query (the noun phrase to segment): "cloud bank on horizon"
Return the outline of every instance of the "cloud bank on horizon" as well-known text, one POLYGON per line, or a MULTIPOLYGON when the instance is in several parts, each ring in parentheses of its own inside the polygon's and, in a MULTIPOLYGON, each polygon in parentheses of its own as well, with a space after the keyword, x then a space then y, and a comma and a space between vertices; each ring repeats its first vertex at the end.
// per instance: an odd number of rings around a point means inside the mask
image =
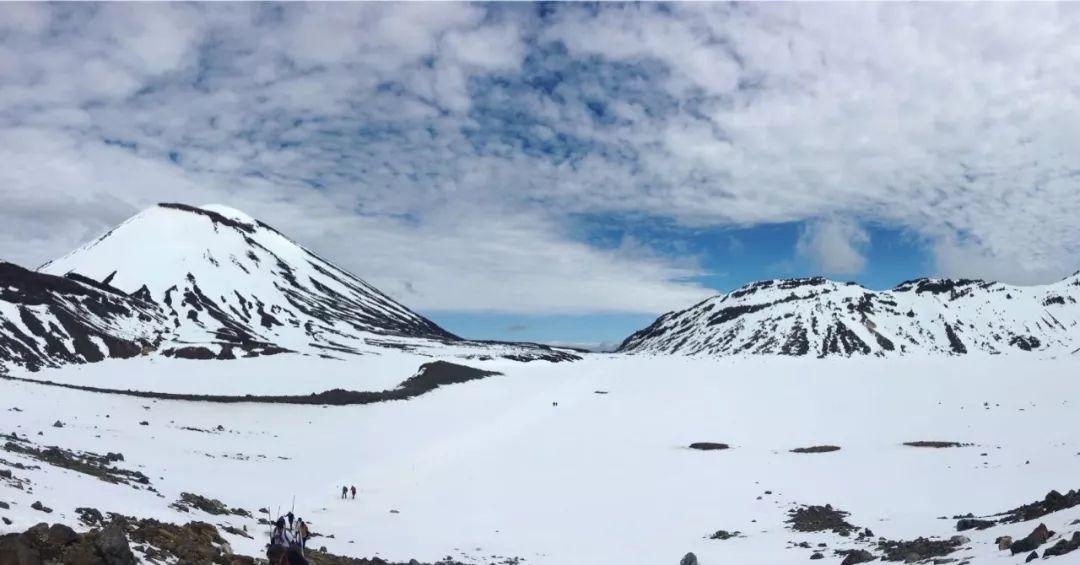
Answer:
POLYGON ((1080 190, 1080 6, 1071 4, 401 4, 3 4, 0 16, 0 257, 31 266, 56 257, 156 201, 226 202, 276 226, 417 309, 502 312, 656 312, 683 307, 710 295, 699 258, 663 252, 652 242, 628 236, 613 245, 597 245, 582 235, 581 217, 653 219, 687 230, 724 229, 791 222, 804 224, 791 252, 830 274, 851 275, 865 269, 872 242, 867 226, 888 226, 911 234, 925 247, 937 274, 1029 283, 1050 282, 1080 266, 1080 190))

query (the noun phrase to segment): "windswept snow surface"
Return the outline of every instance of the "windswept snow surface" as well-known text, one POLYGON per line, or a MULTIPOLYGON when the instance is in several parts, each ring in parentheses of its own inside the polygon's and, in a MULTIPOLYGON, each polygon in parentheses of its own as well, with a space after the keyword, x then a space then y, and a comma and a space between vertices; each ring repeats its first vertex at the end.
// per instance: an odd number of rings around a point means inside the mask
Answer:
POLYGON ((1039 357, 1076 355, 1080 350, 1080 273, 1049 285, 1020 287, 978 280, 924 279, 908 281, 889 291, 872 291, 853 283, 844 283, 818 278, 759 281, 706 300, 683 311, 666 313, 649 326, 628 337, 618 349, 623 352, 675 353, 700 355, 779 354, 798 356, 845 356, 958 355, 972 353, 1013 353, 1039 357))
MULTIPOLYGON (((832 533, 800 534, 785 527, 787 511, 798 504, 829 504, 852 513, 846 520, 890 539, 955 535, 955 521, 936 517, 1000 512, 1080 485, 1080 439, 1075 428, 1080 387, 1072 361, 972 355, 954 358, 844 359, 807 360, 777 357, 711 359, 597 355, 572 363, 490 361, 485 367, 505 374, 439 389, 411 400, 347 407, 296 406, 159 401, 62 389, 34 383, 0 381, 0 430, 15 431, 37 444, 124 454, 123 466, 144 472, 163 496, 45 465, 39 470, 12 470, 32 482, 32 495, 0 480, 0 499, 13 505, 0 513, 15 521, 0 532, 16 531, 43 520, 75 522, 78 505, 177 522, 200 519, 262 531, 253 520, 181 513, 167 508, 184 490, 248 509, 286 507, 295 493, 297 513, 328 537, 312 541, 340 554, 430 561, 449 555, 476 563, 492 562, 491 555, 523 557, 526 563, 569 565, 607 563, 673 564, 692 550, 703 564, 807 562, 811 549, 791 548, 789 542, 828 543, 824 563, 839 563, 832 549, 869 546, 832 533), (915 440, 941 440, 976 444, 953 449, 920 449, 900 445, 915 440), (839 445, 840 452, 794 455, 789 449, 821 444, 839 445), (730 450, 703 452, 685 448, 697 441, 728 442, 730 450), (742 531, 744 537, 724 541, 704 539, 718 529, 742 531), (338 500, 341 484, 360 488, 356 502, 338 500), (36 499, 57 510, 48 517, 29 508, 36 499)), ((998 551, 992 542, 998 535, 1024 536, 1041 521, 1066 538, 1079 528, 1080 506, 1029 522, 964 533, 973 539, 957 556, 977 563, 1021 563, 1024 556, 998 551)), ((263 541, 226 535, 236 550, 258 555, 263 541)), ((237 373, 261 371, 268 358, 230 361, 237 373)), ((0 450, 0 470, 13 463, 42 464, 0 450)), ((370 372, 368 356, 346 360, 357 376, 370 372)), ((268 389, 296 375, 263 373, 268 389)), ((115 363, 115 370, 149 371, 146 365, 115 363)), ((308 375, 327 371, 315 362, 308 375)))

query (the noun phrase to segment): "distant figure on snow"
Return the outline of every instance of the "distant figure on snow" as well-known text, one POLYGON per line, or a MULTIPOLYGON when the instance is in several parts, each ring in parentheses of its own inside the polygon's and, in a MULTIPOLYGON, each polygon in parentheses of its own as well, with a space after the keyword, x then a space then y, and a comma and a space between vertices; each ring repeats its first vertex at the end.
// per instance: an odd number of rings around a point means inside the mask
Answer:
POLYGON ((348 487, 344 486, 342 488, 342 493, 341 498, 343 499, 347 499, 348 491, 348 487))
POLYGON ((357 491, 357 490, 354 484, 351 488, 351 495, 352 499, 355 499, 357 491))
POLYGON ((287 513, 286 517, 288 521, 288 525, 290 530, 294 529, 293 528, 294 520, 294 515, 291 511, 287 513))

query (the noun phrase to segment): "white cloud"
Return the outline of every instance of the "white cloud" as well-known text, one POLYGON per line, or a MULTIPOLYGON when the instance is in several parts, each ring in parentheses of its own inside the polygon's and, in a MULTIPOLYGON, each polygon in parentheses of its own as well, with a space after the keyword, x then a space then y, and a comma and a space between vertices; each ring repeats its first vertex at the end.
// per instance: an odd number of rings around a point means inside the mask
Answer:
POLYGON ((683 307, 708 291, 686 280, 701 269, 636 246, 602 248, 582 242, 571 215, 657 217, 695 229, 809 220, 800 248, 824 269, 841 275, 865 268, 867 223, 899 227, 927 241, 941 273, 1040 282, 1071 272, 1080 264, 1076 147, 1080 145, 1080 83, 1074 62, 1080 58, 1080 11, 1068 4, 753 4, 517 5, 371 3, 367 4, 0 4, 0 255, 32 265, 61 254, 90 234, 155 201, 224 202, 260 216, 419 307, 532 311, 652 311, 683 307))
POLYGON ((866 251, 870 243, 869 234, 857 224, 849 220, 831 218, 809 223, 801 233, 796 246, 798 254, 812 261, 822 272, 832 275, 852 275, 860 273, 867 264, 866 251))

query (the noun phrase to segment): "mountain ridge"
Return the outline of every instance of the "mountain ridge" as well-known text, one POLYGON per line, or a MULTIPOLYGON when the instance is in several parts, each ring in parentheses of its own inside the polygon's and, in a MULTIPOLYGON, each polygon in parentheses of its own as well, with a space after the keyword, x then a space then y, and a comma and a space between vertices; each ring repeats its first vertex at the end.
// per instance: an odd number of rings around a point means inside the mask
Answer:
POLYGON ((1080 348, 1080 284, 1075 273, 1052 284, 1027 287, 974 279, 920 278, 903 281, 891 289, 876 291, 851 282, 839 282, 820 277, 756 281, 702 301, 686 309, 663 314, 650 325, 628 336, 616 351, 627 353, 674 353, 698 355, 770 354, 831 356, 874 355, 997 353, 1016 351, 1073 354, 1080 348))

